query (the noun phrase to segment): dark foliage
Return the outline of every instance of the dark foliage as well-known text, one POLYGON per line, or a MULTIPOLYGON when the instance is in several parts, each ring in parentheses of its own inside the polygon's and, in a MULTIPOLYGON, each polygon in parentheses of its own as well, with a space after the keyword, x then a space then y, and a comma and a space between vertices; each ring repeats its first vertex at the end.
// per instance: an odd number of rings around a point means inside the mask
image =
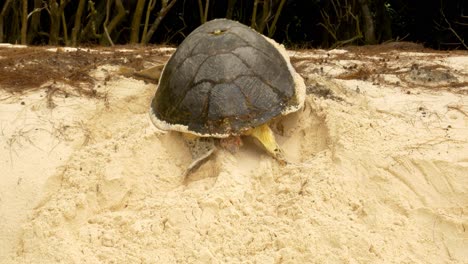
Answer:
POLYGON ((350 45, 371 44, 402 40, 416 42, 435 49, 466 49, 468 40, 468 1, 464 0, 317 0, 154 0, 108 0, 104 1, 82 0, 1 0, 0 4, 0 42, 19 43, 36 45, 51 44, 79 46, 97 44, 106 45, 136 43, 153 43, 178 44, 195 28, 199 26, 203 21, 226 17, 239 21, 291 47, 298 48, 319 47, 326 48, 350 45), (23 21, 27 20, 27 28, 23 27, 23 21))

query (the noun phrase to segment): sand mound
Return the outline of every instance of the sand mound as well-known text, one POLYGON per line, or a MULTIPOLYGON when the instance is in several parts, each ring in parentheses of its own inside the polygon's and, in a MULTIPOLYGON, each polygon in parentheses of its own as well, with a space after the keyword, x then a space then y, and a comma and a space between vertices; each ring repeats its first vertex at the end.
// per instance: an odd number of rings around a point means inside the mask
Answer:
POLYGON ((412 64, 424 65, 424 57, 416 58, 413 53, 398 52, 399 61, 394 64, 380 60, 383 55, 353 53, 349 51, 296 53, 296 66, 307 80, 308 92, 305 108, 273 124, 290 164, 282 167, 248 140, 238 154, 233 154, 222 150, 188 179, 181 177, 190 160, 190 154, 178 134, 159 131, 149 121, 148 106, 155 89, 154 85, 118 74, 118 67, 100 66, 92 74, 98 82, 107 82, 96 91, 106 93, 106 100, 76 96, 55 98, 55 108, 47 107, 47 96, 40 90, 12 96, 2 92, 0 108, 2 119, 2 171, 0 195, 0 244, 4 245, 0 254, 14 263, 280 263, 462 263, 468 259, 468 215, 468 111, 466 86, 452 84, 467 82, 468 55, 440 56, 439 65, 455 69, 449 75, 433 74, 441 77, 426 87, 420 83, 428 82, 430 67, 418 74, 412 64), (367 60, 388 64, 392 71, 368 73, 367 78, 360 78, 367 60), (108 72, 111 78, 100 75, 108 72))

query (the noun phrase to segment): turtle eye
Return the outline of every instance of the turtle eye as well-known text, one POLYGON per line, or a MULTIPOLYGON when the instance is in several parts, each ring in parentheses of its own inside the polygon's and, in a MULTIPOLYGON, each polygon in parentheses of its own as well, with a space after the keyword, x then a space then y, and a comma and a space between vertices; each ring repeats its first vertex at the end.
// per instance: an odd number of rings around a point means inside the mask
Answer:
POLYGON ((220 35, 227 31, 226 29, 217 29, 213 31, 212 34, 215 35, 220 35))

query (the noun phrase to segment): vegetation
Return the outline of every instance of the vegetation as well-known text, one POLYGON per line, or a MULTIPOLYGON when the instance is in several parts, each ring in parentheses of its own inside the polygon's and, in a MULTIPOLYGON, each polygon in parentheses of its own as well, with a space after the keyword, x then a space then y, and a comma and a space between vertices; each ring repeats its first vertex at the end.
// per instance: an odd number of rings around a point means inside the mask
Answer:
POLYGON ((162 43, 176 44, 183 40, 193 29, 211 19, 224 17, 240 21, 262 33, 290 46, 299 47, 318 47, 327 48, 348 45, 357 45, 383 43, 388 41, 403 40, 418 42, 437 49, 467 49, 468 25, 468 3, 464 0, 429 0, 425 1, 381 0, 222 0, 138 0, 131 1, 116 0, 2 0, 0 4, 0 42, 18 43, 33 45, 65 45, 69 46, 162 43))

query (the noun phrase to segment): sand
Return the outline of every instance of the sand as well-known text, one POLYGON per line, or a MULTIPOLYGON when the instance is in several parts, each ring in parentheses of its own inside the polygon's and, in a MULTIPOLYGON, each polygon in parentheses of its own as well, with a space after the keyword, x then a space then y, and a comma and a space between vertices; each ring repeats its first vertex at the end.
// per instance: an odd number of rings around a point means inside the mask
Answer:
MULTIPOLYGON (((46 90, 39 88, 15 95, 0 89, 0 263, 467 263, 468 251, 468 54, 382 49, 376 47, 358 50, 314 50, 290 52, 296 68, 306 80, 308 94, 304 108, 272 125, 290 163, 283 167, 247 139, 237 154, 222 150, 186 180, 181 176, 190 162, 190 155, 179 134, 157 130, 150 122, 148 114, 149 103, 156 87, 153 83, 122 75, 117 65, 103 65, 89 71, 96 81, 96 92, 106 95, 105 99, 81 96, 72 93, 68 96, 56 95, 51 107, 46 90)), ((72 89, 59 83, 62 90, 72 89)))

